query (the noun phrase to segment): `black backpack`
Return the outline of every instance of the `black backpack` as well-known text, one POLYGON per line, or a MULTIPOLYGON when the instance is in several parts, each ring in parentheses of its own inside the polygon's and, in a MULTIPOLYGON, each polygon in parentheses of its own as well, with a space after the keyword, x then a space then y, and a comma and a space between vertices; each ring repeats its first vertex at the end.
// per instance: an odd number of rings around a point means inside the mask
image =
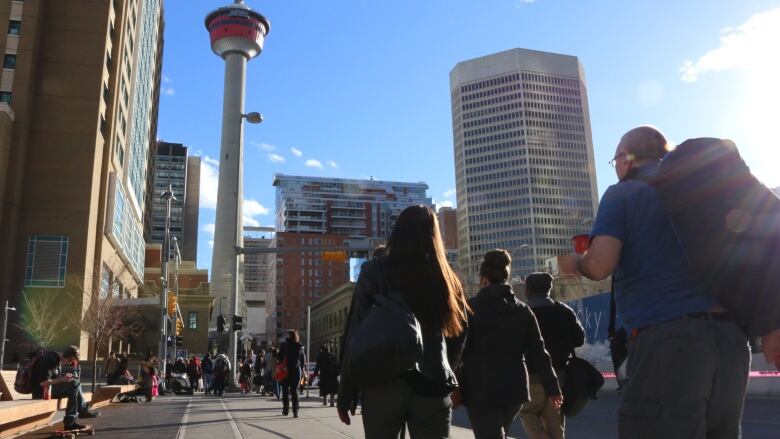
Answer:
POLYGON ((24 394, 31 394, 33 391, 33 380, 37 370, 39 361, 48 352, 42 349, 34 351, 18 365, 14 383, 14 390, 19 393, 24 394))
POLYGON ((733 142, 729 140, 712 138, 687 139, 662 160, 655 175, 649 182, 657 191, 693 270, 703 287, 717 298, 719 302, 746 330, 751 337, 764 335, 780 327, 780 225, 780 198, 752 175, 733 142))

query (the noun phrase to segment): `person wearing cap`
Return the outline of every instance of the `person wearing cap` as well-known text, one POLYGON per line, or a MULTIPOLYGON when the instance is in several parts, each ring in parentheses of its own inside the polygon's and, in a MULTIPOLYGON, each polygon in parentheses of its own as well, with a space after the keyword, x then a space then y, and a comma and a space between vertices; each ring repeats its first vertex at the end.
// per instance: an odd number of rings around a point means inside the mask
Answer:
POLYGON ((461 383, 461 395, 476 439, 504 438, 523 403, 529 400, 526 364, 536 372, 545 397, 555 409, 559 409, 563 401, 555 371, 539 330, 536 318, 530 308, 516 297, 510 283, 511 258, 508 251, 497 249, 486 253, 479 267, 481 289, 476 296, 467 300, 474 313, 469 315, 469 332, 457 380, 461 383))
POLYGON ((671 148, 664 135, 653 126, 641 126, 628 131, 621 139, 611 162, 620 181, 607 189, 601 199, 587 252, 558 260, 562 271, 578 271, 592 280, 602 280, 612 274, 617 311, 629 334, 627 376, 618 410, 618 438, 737 438, 741 436, 741 422, 751 357, 745 332, 708 292, 699 287, 657 191, 646 181, 654 176, 660 161, 671 148))
MULTIPOLYGON (((576 314, 569 306, 551 299, 550 294, 553 284, 553 276, 545 272, 539 272, 528 275, 525 282, 527 303, 536 317, 546 349, 551 357, 552 363, 561 386, 565 379, 565 370, 574 348, 584 345, 585 332, 576 314)), ((533 363, 528 363, 529 379, 529 391, 531 400, 523 404, 520 413, 523 426, 530 439, 564 439, 565 419, 561 411, 552 404, 547 397, 540 377, 533 363)))

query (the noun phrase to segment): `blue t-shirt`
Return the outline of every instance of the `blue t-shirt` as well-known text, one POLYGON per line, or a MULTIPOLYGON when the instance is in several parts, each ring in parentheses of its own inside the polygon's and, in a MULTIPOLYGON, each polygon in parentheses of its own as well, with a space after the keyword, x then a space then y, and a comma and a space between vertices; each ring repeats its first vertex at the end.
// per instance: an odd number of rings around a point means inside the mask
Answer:
MULTIPOLYGON (((613 274, 617 309, 627 329, 642 328, 679 318, 690 313, 708 310, 717 303, 713 297, 699 288, 690 269, 686 256, 674 233, 673 229, 655 189, 642 180, 627 180, 609 187, 601 199, 592 233, 593 237, 601 235, 614 237, 623 243, 619 262, 613 274)), ((646 165, 637 170, 641 174, 653 174, 656 165, 646 165)))

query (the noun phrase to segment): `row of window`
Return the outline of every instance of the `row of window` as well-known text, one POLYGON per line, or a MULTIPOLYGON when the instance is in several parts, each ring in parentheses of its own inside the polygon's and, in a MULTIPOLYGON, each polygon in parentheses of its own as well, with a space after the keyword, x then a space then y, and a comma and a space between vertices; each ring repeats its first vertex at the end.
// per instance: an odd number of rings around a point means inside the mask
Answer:
POLYGON ((565 179, 549 178, 533 176, 530 181, 532 186, 537 186, 546 185, 558 187, 587 189, 590 190, 590 185, 589 181, 585 181, 581 179, 565 179))
MULTIPOLYGON (((543 149, 539 148, 529 148, 529 155, 543 157, 553 157, 569 159, 574 159, 583 161, 587 161, 587 154, 578 152, 572 152, 563 150, 547 148, 543 149)), ((573 148, 585 150, 585 144, 572 144, 573 148)))
POLYGON ((521 168, 519 169, 514 169, 500 172, 485 174, 473 177, 467 177, 466 180, 467 186, 475 183, 481 183, 493 180, 504 180, 516 176, 524 175, 528 173, 528 168, 521 168))
POLYGON ((561 113, 583 114, 582 108, 573 106, 553 104, 546 103, 533 101, 528 101, 524 102, 526 108, 532 108, 542 110, 553 111, 561 113))
POLYGON ((521 76, 524 81, 532 81, 550 84, 566 86, 571 87, 579 87, 579 81, 575 79, 566 78, 558 77, 550 75, 545 75, 533 73, 523 72, 521 76))
POLYGON ((518 130, 497 134, 491 135, 474 139, 469 139, 464 142, 464 146, 480 145, 480 144, 496 142, 497 141, 519 137, 523 137, 525 134, 525 130, 518 130))
POLYGON ((530 158, 528 161, 530 166, 548 166, 557 168, 561 167, 570 169, 575 168, 582 168, 587 169, 588 163, 580 160, 570 159, 550 159, 534 158, 530 158))
POLYGON ((564 130, 585 133, 584 126, 580 125, 575 125, 544 121, 528 120, 527 123, 528 126, 533 127, 549 129, 554 130, 564 130))
POLYGON ((544 176, 567 177, 572 178, 585 180, 589 180, 590 176, 587 172, 575 171, 567 169, 558 169, 536 168, 530 168, 530 174, 533 176, 539 175, 544 176))
POLYGON ((504 102, 508 102, 522 99, 522 93, 514 93, 506 95, 500 96, 466 104, 461 105, 461 112, 477 108, 481 108, 486 106, 500 103, 504 102))
MULTIPOLYGON (((528 178, 523 178, 516 180, 506 180, 471 186, 467 188, 467 194, 478 194, 494 192, 499 189, 521 186, 520 188, 510 191, 514 197, 514 195, 529 195, 529 189, 527 186, 528 182, 528 178)), ((509 196, 506 190, 497 195, 487 198, 499 198, 503 196, 509 196)))
POLYGON ((488 162, 496 160, 506 160, 515 157, 524 157, 526 153, 526 149, 524 148, 514 149, 514 150, 498 152, 481 156, 466 159, 464 164, 468 166, 469 165, 479 163, 488 162))
POLYGON ((524 112, 526 117, 530 117, 538 119, 554 120, 566 122, 573 122, 581 124, 585 124, 582 116, 577 116, 562 114, 558 114, 546 112, 533 111, 525 110, 524 112))
POLYGON ((535 137, 543 139, 557 139, 574 141, 585 142, 585 136, 581 134, 576 134, 558 131, 554 131, 542 130, 533 128, 529 128, 527 131, 528 137, 535 137))
MULTIPOLYGON (((461 100, 462 102, 471 101, 475 99, 480 99, 489 96, 507 93, 514 90, 518 90, 522 87, 517 83, 516 83, 488 90, 486 90, 475 93, 462 96, 461 100)), ((526 88, 524 83, 522 88, 526 88)))
POLYGON ((468 128, 483 125, 489 124, 506 120, 511 120, 520 118, 523 114, 520 112, 513 112, 509 113, 501 114, 500 115, 484 118, 469 122, 466 122, 463 126, 463 128, 468 128))
POLYGON ((553 86, 533 84, 534 83, 523 83, 521 87, 525 90, 531 90, 539 92, 548 93, 553 93, 559 95, 567 95, 579 97, 581 92, 577 89, 573 89, 553 86))
POLYGON ((575 189, 569 190, 558 188, 552 188, 533 186, 531 188, 531 193, 535 195, 549 195, 570 198, 587 199, 589 200, 591 196, 589 189, 589 183, 579 181, 577 186, 573 186, 579 189, 588 189, 588 190, 577 190, 575 189))
POLYGON ((470 119, 486 115, 498 113, 515 109, 522 108, 524 103, 521 101, 511 102, 511 103, 482 109, 463 113, 463 119, 470 119))
POLYGON ((548 102, 552 102, 560 104, 565 104, 574 105, 578 107, 582 107, 581 99, 563 96, 546 94, 542 93, 537 93, 526 91, 523 94, 526 101, 531 100, 541 101, 548 102))
POLYGON ((476 83, 471 84, 462 86, 460 88, 461 93, 465 93, 483 88, 512 82, 520 79, 520 74, 516 73, 481 81, 476 83))
POLYGON ((526 141, 523 139, 515 139, 510 141, 489 145, 477 147, 465 148, 464 152, 466 156, 470 156, 482 154, 492 152, 498 151, 504 149, 509 149, 513 148, 517 146, 522 146, 526 144, 526 141))
POLYGON ((523 126, 523 120, 516 120, 507 123, 486 127, 468 131, 464 132, 464 136, 469 137, 486 134, 492 132, 508 130, 513 128, 517 128, 523 126))
MULTIPOLYGON (((526 158, 521 159, 498 161, 491 162, 487 164, 475 166, 467 166, 465 169, 466 175, 471 176, 476 176, 479 174, 498 169, 512 168, 524 165, 528 162, 526 158)), ((467 182, 469 181, 467 178, 467 182)))

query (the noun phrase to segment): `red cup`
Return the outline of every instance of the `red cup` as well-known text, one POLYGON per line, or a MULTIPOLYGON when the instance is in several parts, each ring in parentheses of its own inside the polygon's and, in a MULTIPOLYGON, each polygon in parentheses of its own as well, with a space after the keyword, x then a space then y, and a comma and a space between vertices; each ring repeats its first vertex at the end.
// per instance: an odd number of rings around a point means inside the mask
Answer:
POLYGON ((590 236, 586 234, 580 234, 582 235, 577 235, 572 238, 573 248, 574 246, 574 252, 578 254, 584 254, 588 250, 590 241, 590 236))

